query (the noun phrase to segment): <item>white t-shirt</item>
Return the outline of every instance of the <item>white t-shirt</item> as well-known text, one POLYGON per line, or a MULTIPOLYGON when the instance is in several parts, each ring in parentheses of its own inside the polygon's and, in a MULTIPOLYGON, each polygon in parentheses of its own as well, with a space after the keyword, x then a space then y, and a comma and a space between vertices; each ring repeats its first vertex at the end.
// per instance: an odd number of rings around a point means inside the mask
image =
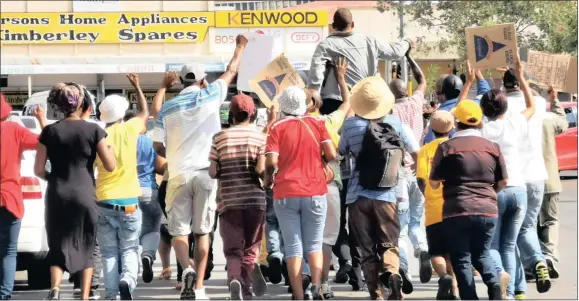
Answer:
MULTIPOLYGON (((542 132, 543 123, 546 113, 546 101, 543 97, 535 96, 534 98, 536 110, 535 113, 528 122, 527 135, 521 138, 519 146, 519 154, 524 167, 523 172, 526 183, 537 181, 544 181, 548 179, 548 175, 544 161, 542 150, 542 132)), ((524 94, 520 91, 508 93, 508 108, 504 118, 507 119, 519 114, 526 109, 524 94)))
POLYGON ((203 90, 195 86, 188 87, 181 91, 179 95, 163 104, 155 123, 153 138, 154 142, 163 142, 166 146, 166 153, 168 165, 169 180, 186 173, 207 168, 210 166, 209 157, 213 136, 221 130, 220 113, 220 107, 227 95, 227 86, 225 81, 218 79, 203 90))
POLYGON ((524 170, 524 165, 520 151, 520 143, 521 139, 528 136, 528 122, 522 114, 514 114, 512 117, 499 120, 487 121, 483 126, 481 133, 483 137, 498 144, 503 155, 507 169, 508 179, 507 186, 514 186, 526 188, 524 170))

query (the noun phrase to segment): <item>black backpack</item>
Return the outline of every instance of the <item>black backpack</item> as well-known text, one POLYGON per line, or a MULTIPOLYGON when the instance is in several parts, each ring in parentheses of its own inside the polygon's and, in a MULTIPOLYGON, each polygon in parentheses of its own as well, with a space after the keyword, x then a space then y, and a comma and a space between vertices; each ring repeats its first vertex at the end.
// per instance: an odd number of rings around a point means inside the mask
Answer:
POLYGON ((363 140, 361 150, 357 157, 356 164, 356 170, 359 171, 359 183, 364 189, 377 190, 387 190, 396 186, 398 182, 398 175, 400 168, 404 165, 403 161, 405 154, 405 144, 396 131, 390 124, 383 122, 370 122, 366 130, 363 140))

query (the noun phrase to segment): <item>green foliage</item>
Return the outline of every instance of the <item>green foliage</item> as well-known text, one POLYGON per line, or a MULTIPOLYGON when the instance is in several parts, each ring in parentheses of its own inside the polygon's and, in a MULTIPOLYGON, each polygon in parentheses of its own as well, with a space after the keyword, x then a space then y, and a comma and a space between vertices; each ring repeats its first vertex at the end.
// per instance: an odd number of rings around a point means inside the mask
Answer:
POLYGON ((425 77, 427 81, 426 93, 427 95, 435 91, 435 87, 436 81, 438 78, 440 68, 439 66, 435 64, 431 64, 427 69, 425 75, 425 77))
POLYGON ((515 1, 511 0, 497 1, 466 1, 444 0, 434 1, 430 0, 410 1, 400 1, 378 0, 377 8, 382 12, 391 11, 398 14, 402 8, 404 10, 405 22, 416 22, 420 25, 432 30, 441 38, 437 46, 443 52, 450 46, 458 46, 458 53, 465 57, 465 28, 475 26, 483 26, 506 23, 514 23, 517 31, 519 48, 523 48, 554 53, 568 53, 577 55, 578 35, 577 24, 577 1, 515 1))

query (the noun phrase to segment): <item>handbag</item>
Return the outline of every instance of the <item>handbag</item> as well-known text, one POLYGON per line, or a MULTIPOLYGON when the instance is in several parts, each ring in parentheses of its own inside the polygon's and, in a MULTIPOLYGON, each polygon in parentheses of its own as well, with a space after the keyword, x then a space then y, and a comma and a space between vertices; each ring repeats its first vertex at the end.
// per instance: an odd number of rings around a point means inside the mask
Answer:
MULTIPOLYGON (((322 154, 321 160, 322 158, 322 166, 325 174, 326 180, 326 184, 330 184, 334 179, 335 178, 335 174, 333 170, 328 164, 322 154)), ((316 144, 320 150, 321 153, 322 151, 320 145, 315 135, 307 123, 304 122, 301 118, 297 118, 300 123, 304 125, 310 134, 310 135, 314 140, 316 144)))

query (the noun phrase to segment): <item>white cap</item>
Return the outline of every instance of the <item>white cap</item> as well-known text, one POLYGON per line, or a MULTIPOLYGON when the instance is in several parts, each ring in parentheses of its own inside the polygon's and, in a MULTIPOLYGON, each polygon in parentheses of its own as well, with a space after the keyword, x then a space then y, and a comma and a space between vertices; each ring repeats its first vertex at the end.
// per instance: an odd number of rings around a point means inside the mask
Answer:
POLYGON ((296 86, 290 86, 283 92, 279 98, 278 102, 279 102, 280 111, 288 115, 296 116, 300 116, 305 114, 307 110, 306 99, 306 95, 305 90, 301 88, 296 86))
POLYGON ((180 72, 180 76, 183 82, 194 83, 205 78, 207 74, 206 74, 204 65, 196 63, 191 63, 183 66, 180 72))
POLYGON ((100 116, 100 120, 107 124, 115 122, 123 118, 126 112, 129 107, 129 103, 125 96, 118 95, 109 95, 101 102, 99 106, 100 116))

